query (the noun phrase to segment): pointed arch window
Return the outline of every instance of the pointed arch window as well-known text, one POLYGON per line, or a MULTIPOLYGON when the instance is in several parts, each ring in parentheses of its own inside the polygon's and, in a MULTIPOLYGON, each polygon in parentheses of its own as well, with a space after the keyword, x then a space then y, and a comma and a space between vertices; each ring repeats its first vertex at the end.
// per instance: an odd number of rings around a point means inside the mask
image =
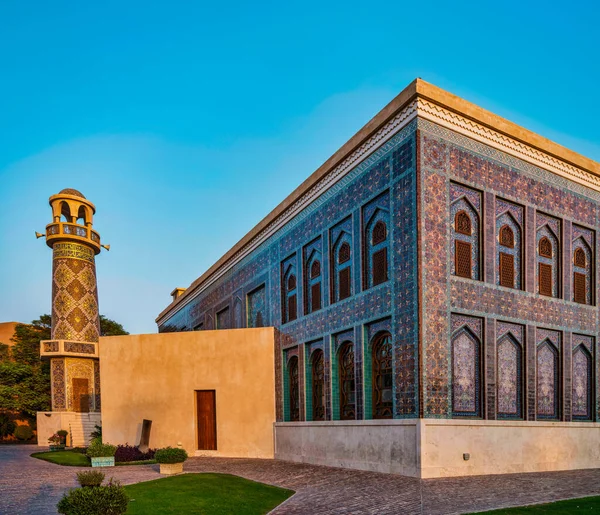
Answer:
POLYGON ((592 356, 588 349, 585 345, 580 344, 573 350, 572 365, 572 416, 574 420, 592 420, 593 392, 593 361, 592 356))
POLYGON ((463 417, 481 417, 481 352, 479 339, 467 328, 463 327, 452 339, 451 347, 452 361, 452 410, 454 416, 463 417))
POLYGON ((288 383, 289 397, 290 421, 299 421, 300 418, 299 413, 299 390, 298 367, 298 356, 292 356, 288 362, 288 383))
POLYGON ((374 419, 389 419, 393 418, 393 379, 392 356, 392 343, 390 333, 386 332, 375 336, 372 345, 372 407, 374 419))
POLYGON ((497 346, 497 413, 500 418, 523 418, 522 402, 523 390, 522 379, 523 375, 522 372, 523 352, 522 347, 513 335, 509 333, 500 339, 497 346))
POLYGON ((355 420, 356 416, 356 397, 355 374, 354 351, 353 343, 348 341, 342 344, 338 352, 338 367, 339 389, 340 420, 355 420))
POLYGON ((378 209, 366 225, 363 234, 365 265, 363 276, 365 289, 384 283, 389 280, 389 264, 390 244, 388 230, 388 219, 389 215, 388 211, 378 209))
POLYGON ((560 387, 559 368, 559 354, 558 350, 550 340, 546 339, 545 341, 538 345, 536 360, 536 392, 537 398, 536 405, 537 419, 559 419, 559 391, 560 387))
POLYGON ((322 305, 321 253, 317 250, 313 249, 305 249, 304 253, 305 257, 304 274, 305 293, 304 306, 304 310, 305 314, 309 314, 321 309, 322 305))
POLYGON ((472 236, 472 226, 471 219, 468 214, 464 211, 458 211, 455 216, 455 229, 457 233, 468 236, 472 236))
POLYGON ((592 262, 592 253, 591 249, 585 240, 581 236, 574 241, 573 245, 574 249, 573 254, 573 301, 578 303, 591 305, 593 296, 592 287, 592 275, 593 271, 592 262))
POLYGON ((558 238, 546 224, 537 232, 537 272, 538 294, 551 297, 559 297, 560 293, 560 286, 559 282, 560 276, 560 255, 558 238))
POLYGON ((352 295, 352 272, 353 260, 350 234, 345 232, 341 232, 333 248, 332 257, 331 273, 332 283, 332 302, 344 300, 352 295))
POLYGON ((286 323, 297 319, 297 302, 298 294, 297 281, 294 264, 286 263, 283 265, 282 288, 282 323, 286 323))
POLYGON ((521 225, 524 214, 524 209, 520 206, 508 202, 501 199, 497 199, 497 206, 505 211, 496 218, 497 243, 496 254, 496 260, 497 274, 496 283, 500 286, 509 288, 522 289, 522 266, 523 258, 522 229, 521 225))
POLYGON ((312 392, 312 401, 313 421, 325 421, 325 392, 324 369, 324 355, 323 350, 318 349, 313 352, 311 359, 311 370, 312 392))
POLYGON ((464 195, 454 202, 451 207, 451 211, 453 214, 452 235, 453 239, 452 245, 453 249, 453 274, 459 277, 478 280, 480 275, 480 234, 479 213, 464 195))

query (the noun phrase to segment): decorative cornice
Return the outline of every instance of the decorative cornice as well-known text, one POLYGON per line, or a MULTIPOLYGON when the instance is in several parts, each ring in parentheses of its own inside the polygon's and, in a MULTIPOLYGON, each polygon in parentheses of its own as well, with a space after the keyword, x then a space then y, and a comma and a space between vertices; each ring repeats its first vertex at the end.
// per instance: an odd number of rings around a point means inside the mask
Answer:
POLYGON ((592 173, 600 169, 598 164, 495 115, 417 78, 329 160, 228 253, 190 286, 187 290, 157 317, 156 322, 162 324, 226 274, 293 219, 403 128, 416 118, 429 121, 560 176, 600 193, 600 174, 592 173), (571 164, 580 163, 587 167, 589 171, 571 164))
MULTIPOLYGON (((219 267, 217 271, 187 294, 183 300, 172 307, 180 310, 218 280, 236 265, 284 226, 326 191, 339 181, 361 162, 408 124, 417 117, 417 102, 415 99, 387 123, 376 133, 353 152, 336 167, 295 201, 275 220, 263 229, 219 267)), ((161 325, 171 314, 172 308, 167 308, 168 312, 163 312, 156 321, 161 325)))
POLYGON ((449 110, 422 98, 417 99, 419 117, 426 119, 507 153, 566 178, 600 192, 600 177, 583 170, 517 140, 449 110))

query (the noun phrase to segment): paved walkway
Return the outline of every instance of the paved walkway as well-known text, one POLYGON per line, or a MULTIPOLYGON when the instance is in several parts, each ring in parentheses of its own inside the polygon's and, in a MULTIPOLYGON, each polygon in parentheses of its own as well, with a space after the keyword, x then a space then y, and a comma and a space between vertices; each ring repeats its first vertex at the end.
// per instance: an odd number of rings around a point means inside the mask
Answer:
MULTIPOLYGON (((468 477, 447 479, 421 480, 401 476, 325 467, 270 460, 211 458, 192 458, 184 465, 187 472, 224 472, 295 490, 296 494, 275 510, 274 514, 403 514, 450 515, 592 495, 600 495, 600 469, 564 472, 468 477)), ((5 445, 0 447, 0 515, 26 514, 39 515, 56 513, 55 505, 67 489, 76 486, 75 473, 81 469, 74 467, 63 467, 32 458, 28 455, 36 451, 37 447, 5 445)), ((104 472, 125 484, 129 484, 159 478, 158 465, 116 467, 104 472)))

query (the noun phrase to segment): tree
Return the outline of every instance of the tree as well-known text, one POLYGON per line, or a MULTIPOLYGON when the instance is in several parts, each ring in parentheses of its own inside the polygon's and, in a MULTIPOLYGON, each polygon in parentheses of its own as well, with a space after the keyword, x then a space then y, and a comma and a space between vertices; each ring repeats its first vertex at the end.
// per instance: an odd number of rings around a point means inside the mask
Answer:
POLYGON ((14 360, 19 363, 23 363, 32 365, 40 363, 40 340, 51 340, 51 319, 50 315, 42 315, 38 320, 34 320, 31 324, 17 324, 14 335, 11 339, 14 343, 12 350, 12 355, 14 360))
MULTIPOLYGON (((11 352, 13 360, 2 360, 0 355, 0 411, 5 410, 23 413, 30 416, 35 417, 37 411, 47 411, 51 409, 51 402, 50 371, 49 360, 42 361, 40 357, 40 340, 51 340, 51 315, 42 315, 38 320, 34 320, 31 324, 18 324, 15 329, 15 334, 11 339, 14 343, 11 352)), ((103 316, 100 316, 101 335, 129 335, 120 324, 103 316)), ((1 346, 0 353, 4 350, 1 346)))
POLYGON ((129 335, 129 333, 124 329, 122 325, 108 318, 103 315, 100 315, 100 336, 108 336, 129 335))

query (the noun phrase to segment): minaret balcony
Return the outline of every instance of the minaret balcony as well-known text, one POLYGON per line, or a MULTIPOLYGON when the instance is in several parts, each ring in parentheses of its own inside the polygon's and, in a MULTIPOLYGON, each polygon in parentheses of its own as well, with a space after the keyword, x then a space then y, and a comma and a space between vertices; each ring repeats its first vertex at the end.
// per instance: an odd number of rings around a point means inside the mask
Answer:
POLYGON ((46 241, 49 247, 52 247, 54 243, 61 241, 78 241, 93 247, 96 254, 100 253, 101 248, 100 235, 89 226, 65 222, 57 222, 46 225, 46 241))
POLYGON ((70 340, 42 340, 40 343, 40 355, 42 359, 47 359, 57 357, 99 358, 98 347, 98 342, 86 342, 70 340))

